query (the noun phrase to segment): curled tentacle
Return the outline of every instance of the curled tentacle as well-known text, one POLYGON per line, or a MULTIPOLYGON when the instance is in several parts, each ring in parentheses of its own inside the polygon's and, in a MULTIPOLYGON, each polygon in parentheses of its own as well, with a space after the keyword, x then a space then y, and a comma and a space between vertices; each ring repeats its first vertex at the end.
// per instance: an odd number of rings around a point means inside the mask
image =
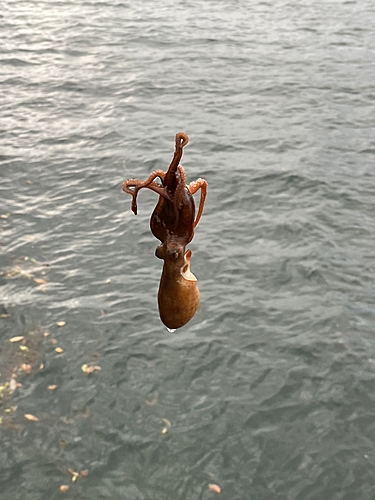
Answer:
POLYGON ((143 188, 148 188, 156 192, 161 196, 171 201, 172 200, 169 194, 165 188, 161 185, 153 181, 158 177, 164 182, 165 172, 161 170, 156 170, 144 181, 137 179, 130 179, 126 181, 122 184, 122 190, 132 196, 132 210, 136 216, 137 214, 137 205, 136 200, 139 190, 143 188))
POLYGON ((170 164, 167 172, 165 176, 165 181, 164 185, 173 193, 175 192, 177 186, 175 173, 179 165, 179 163, 182 157, 183 151, 183 147, 188 144, 189 140, 188 136, 184 132, 180 132, 176 134, 175 146, 175 150, 173 158, 170 164))
POLYGON ((189 141, 189 137, 183 132, 178 132, 176 135, 176 150, 178 146, 182 148, 187 145, 189 141))
POLYGON ((206 200, 208 183, 203 179, 199 178, 197 180, 190 183, 188 187, 188 189, 192 195, 196 193, 200 188, 201 190, 200 199, 198 213, 196 218, 194 222, 194 227, 196 227, 202 215, 205 201, 206 200))

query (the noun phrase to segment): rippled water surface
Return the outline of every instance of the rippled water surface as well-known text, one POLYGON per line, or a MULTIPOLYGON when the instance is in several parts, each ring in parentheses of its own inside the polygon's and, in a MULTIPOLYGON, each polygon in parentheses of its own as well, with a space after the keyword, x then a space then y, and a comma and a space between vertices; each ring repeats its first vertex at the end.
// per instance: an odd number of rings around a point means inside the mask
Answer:
POLYGON ((0 307, 0 500, 50 500, 61 498, 60 485, 70 486, 64 498, 144 500, 208 500, 218 495, 208 485, 220 485, 222 500, 373 500, 375 496, 375 262, 375 138, 375 6, 370 0, 264 1, 246 0, 109 2, 85 1, 4 1, 1 8, 0 145, 1 202, 0 307), (130 212, 130 197, 121 191, 121 182, 130 177, 146 178, 154 168, 166 169, 173 155, 175 133, 181 129, 191 137, 182 161, 190 181, 203 176, 209 183, 208 203, 192 244, 192 270, 199 280, 202 304, 191 323, 171 335, 159 321, 156 298, 162 262, 153 256, 157 243, 149 229, 149 218, 158 197, 150 192, 141 192, 137 218, 130 212), (82 364, 94 369, 85 375, 82 364), (10 344, 14 336, 25 338, 10 344))

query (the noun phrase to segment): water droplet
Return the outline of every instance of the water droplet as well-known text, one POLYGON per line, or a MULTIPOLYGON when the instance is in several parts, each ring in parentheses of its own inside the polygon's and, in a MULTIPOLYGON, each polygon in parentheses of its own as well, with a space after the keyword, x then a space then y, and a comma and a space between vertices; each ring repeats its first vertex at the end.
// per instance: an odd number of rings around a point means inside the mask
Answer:
POLYGON ((171 329, 167 327, 166 327, 168 331, 168 332, 172 333, 176 332, 177 329, 171 329))

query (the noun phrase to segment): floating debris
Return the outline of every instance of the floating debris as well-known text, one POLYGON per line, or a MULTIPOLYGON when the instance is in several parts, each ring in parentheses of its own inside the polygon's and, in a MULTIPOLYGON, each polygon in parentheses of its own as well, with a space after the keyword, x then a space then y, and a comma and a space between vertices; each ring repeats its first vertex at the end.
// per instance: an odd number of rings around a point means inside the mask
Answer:
POLYGON ((9 384, 8 382, 3 385, 0 385, 0 398, 1 396, 3 391, 7 390, 9 388, 9 384))
POLYGON ((36 422, 40 420, 35 416, 31 414, 25 414, 24 416, 27 420, 36 422))
POLYGON ((158 394, 157 394, 151 399, 149 399, 145 400, 145 404, 149 406, 152 406, 156 404, 158 400, 158 394))
POLYGON ((70 487, 69 485, 61 485, 60 488, 59 488, 62 493, 65 493, 69 491, 70 487))
POLYGON ((26 376, 30 377, 33 372, 37 373, 43 360, 45 353, 43 330, 36 329, 25 334, 12 337, 9 339, 4 339, 0 344, 0 398, 1 402, 0 413, 3 417, 3 425, 14 426, 13 419, 15 415, 16 406, 12 405, 12 399, 18 388, 22 387, 22 381, 26 376))
POLYGON ((19 342, 25 339, 25 337, 23 336, 16 336, 9 339, 9 341, 13 343, 18 342, 19 342))
POLYGON ((69 473, 70 472, 72 476, 72 482, 76 482, 77 478, 78 479, 80 474, 78 472, 71 470, 73 469, 68 469, 69 473))
POLYGON ((55 347, 55 352, 60 353, 58 354, 63 353, 63 349, 61 347, 57 347, 56 349, 55 347))
POLYGON ((64 321, 59 321, 58 323, 57 321, 57 326, 62 327, 66 325, 66 322, 64 321))
POLYGON ((29 279, 33 279, 34 276, 32 272, 28 270, 21 268, 21 266, 16 265, 14 268, 10 269, 7 273, 7 277, 10 278, 23 277, 29 279))
POLYGON ((209 484, 208 486, 210 491, 214 492, 218 494, 222 493, 221 492, 221 490, 220 486, 219 486, 215 484, 209 484))
POLYGON ((87 477, 89 474, 89 470, 87 469, 80 472, 77 472, 71 469, 68 469, 69 472, 72 476, 72 482, 76 482, 78 478, 87 477))
POLYGON ((9 385, 9 391, 14 392, 16 389, 18 385, 16 379, 12 377, 10 380, 9 385))
POLYGON ((164 428, 163 428, 161 432, 162 434, 166 434, 171 426, 172 425, 170 421, 168 419, 164 418, 162 418, 162 421, 166 424, 164 428))
POLYGON ((81 368, 83 372, 84 373, 88 375, 94 372, 95 371, 101 371, 101 367, 99 366, 92 366, 85 364, 83 364, 81 368))
POLYGON ((48 282, 44 279, 40 278, 34 278, 34 282, 37 284, 42 285, 46 285, 47 283, 48 282))
POLYGON ((17 410, 17 406, 12 406, 10 407, 5 409, 4 412, 7 413, 11 413, 16 411, 17 410))

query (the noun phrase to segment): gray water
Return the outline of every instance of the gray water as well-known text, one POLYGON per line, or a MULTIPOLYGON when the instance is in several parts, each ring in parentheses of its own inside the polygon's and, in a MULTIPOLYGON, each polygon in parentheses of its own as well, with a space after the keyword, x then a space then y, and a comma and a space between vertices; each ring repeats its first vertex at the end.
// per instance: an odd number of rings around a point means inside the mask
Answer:
POLYGON ((50 500, 61 498, 60 485, 71 486, 64 498, 146 500, 373 500, 375 496, 375 288, 374 283, 375 231, 375 6, 370 0, 264 1, 247 0, 189 1, 4 1, 0 13, 1 254, 0 259, 0 385, 20 383, 12 393, 7 386, 0 401, 0 500, 50 500), (121 191, 121 182, 130 177, 146 178, 154 168, 167 169, 173 154, 175 132, 182 130, 191 137, 182 161, 190 181, 203 176, 210 186, 205 211, 190 247, 193 251, 192 270, 199 280, 201 306, 191 323, 171 335, 159 321, 156 298, 162 262, 153 255, 158 243, 149 231, 149 218, 158 198, 151 192, 140 193, 138 217, 130 211, 130 197, 121 191), (28 353, 7 339, 24 335, 28 353), (85 375, 84 364, 102 368, 85 375), (221 495, 209 490, 209 483, 221 486, 221 495), (39 421, 28 421, 23 415, 32 414, 39 421))

